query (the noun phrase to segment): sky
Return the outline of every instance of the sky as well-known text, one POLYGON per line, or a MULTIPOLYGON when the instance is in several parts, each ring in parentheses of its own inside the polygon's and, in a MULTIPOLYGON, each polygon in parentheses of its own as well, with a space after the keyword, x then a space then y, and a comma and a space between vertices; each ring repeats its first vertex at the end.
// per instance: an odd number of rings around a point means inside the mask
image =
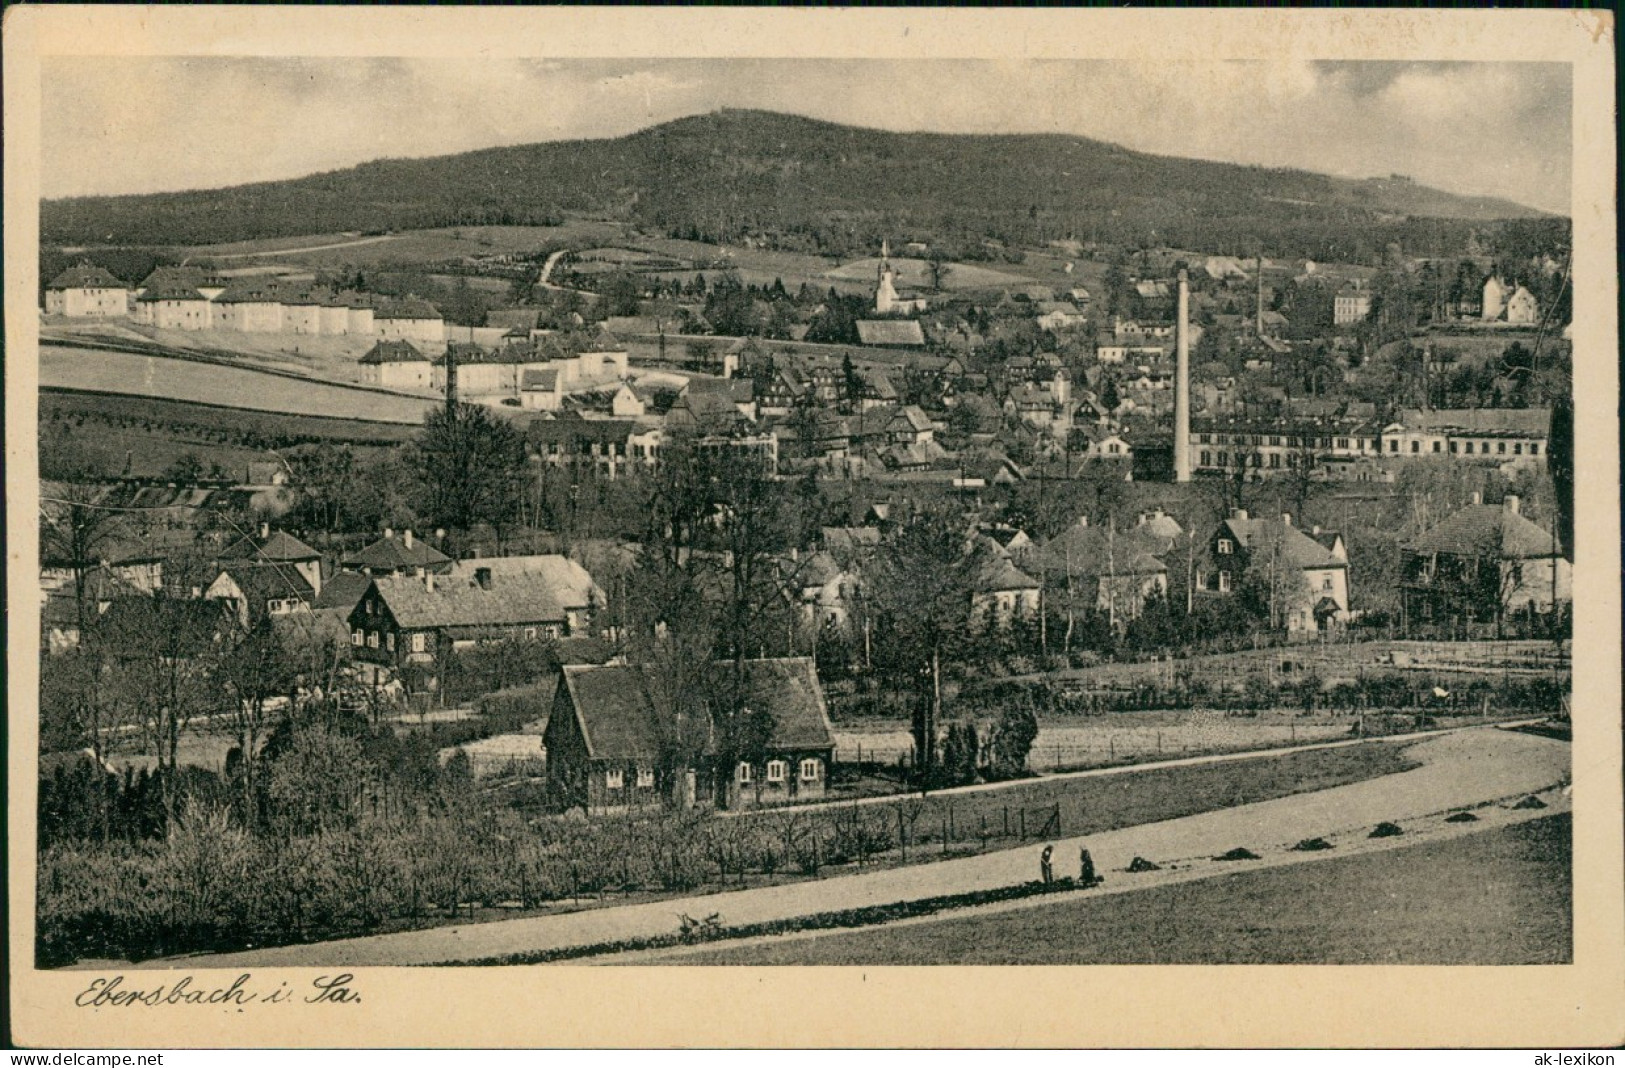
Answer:
POLYGON ((755 108, 896 131, 1063 133, 1101 139, 1146 152, 1270 166, 1288 166, 1353 178, 1400 173, 1449 192, 1502 197, 1551 212, 1568 213, 1572 170, 1571 79, 1567 65, 1539 63, 1286 62, 1140 63, 1120 61, 818 60, 614 60, 61 57, 44 64, 42 194, 47 197, 196 189, 300 176, 384 157, 422 157, 536 141, 617 136, 668 120, 727 107, 755 108))

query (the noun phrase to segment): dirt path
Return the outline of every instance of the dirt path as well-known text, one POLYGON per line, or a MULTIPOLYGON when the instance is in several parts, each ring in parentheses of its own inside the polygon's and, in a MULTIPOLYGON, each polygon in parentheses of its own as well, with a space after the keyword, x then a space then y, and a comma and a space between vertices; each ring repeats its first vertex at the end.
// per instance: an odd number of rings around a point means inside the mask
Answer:
POLYGON ((215 260, 239 259, 296 254, 373 244, 394 240, 396 235, 382 235, 320 245, 236 253, 214 253, 200 254, 200 258, 215 260))
MULTIPOLYGON (((1175 871, 1240 846, 1272 856, 1310 836, 1358 836, 1379 822, 1419 820, 1451 810, 1505 800, 1551 788, 1569 779, 1570 746, 1563 742, 1492 728, 1473 728, 1425 739, 1409 750, 1419 768, 1363 782, 1055 843, 1057 874, 1073 874, 1080 847, 1088 846, 1101 870, 1121 869, 1139 855, 1175 871)), ((237 953, 149 962, 146 967, 344 966, 394 966, 461 962, 674 933, 679 914, 702 917, 716 912, 727 925, 741 925, 1007 886, 1036 878, 1038 845, 944 862, 642 904, 237 953)), ((1325 853, 1292 853, 1278 862, 1316 859, 1325 853)))

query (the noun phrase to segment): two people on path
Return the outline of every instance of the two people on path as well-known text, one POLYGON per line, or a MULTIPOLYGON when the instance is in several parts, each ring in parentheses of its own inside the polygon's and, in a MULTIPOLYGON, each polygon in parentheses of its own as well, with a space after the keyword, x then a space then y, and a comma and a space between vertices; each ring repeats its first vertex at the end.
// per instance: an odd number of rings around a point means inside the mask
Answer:
MULTIPOLYGON (((1089 849, 1080 847, 1079 862, 1080 868, 1079 885, 1086 887, 1097 886, 1105 880, 1098 874, 1089 849)), ((1041 882, 1045 885, 1051 885, 1055 882, 1053 859, 1054 845, 1045 845, 1040 857, 1040 870, 1041 882)))

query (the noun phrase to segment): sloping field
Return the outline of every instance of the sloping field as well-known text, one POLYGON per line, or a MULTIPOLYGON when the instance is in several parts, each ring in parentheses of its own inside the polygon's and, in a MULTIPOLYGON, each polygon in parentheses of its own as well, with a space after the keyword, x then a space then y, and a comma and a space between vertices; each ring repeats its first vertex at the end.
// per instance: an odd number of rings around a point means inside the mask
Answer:
MULTIPOLYGON (((1024 275, 977 265, 956 262, 949 264, 943 280, 943 288, 948 290, 963 289, 996 288, 1031 284, 1033 279, 1024 275)), ((897 272, 897 284, 903 287, 926 288, 931 286, 927 260, 907 258, 894 258, 889 262, 897 272)), ((825 276, 833 279, 872 281, 877 278, 880 262, 876 257, 854 261, 825 272, 825 276)))
POLYGON ((39 386, 136 395, 255 410, 398 423, 421 423, 427 411, 438 402, 317 382, 217 364, 70 347, 41 346, 39 360, 39 386))

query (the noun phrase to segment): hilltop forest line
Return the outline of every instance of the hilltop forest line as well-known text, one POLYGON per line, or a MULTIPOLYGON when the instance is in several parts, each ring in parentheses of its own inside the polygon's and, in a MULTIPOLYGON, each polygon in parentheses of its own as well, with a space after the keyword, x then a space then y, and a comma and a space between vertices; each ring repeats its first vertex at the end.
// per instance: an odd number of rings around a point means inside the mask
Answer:
POLYGON ((846 258, 870 250, 884 237, 907 235, 962 259, 1000 259, 1004 250, 1066 239, 1132 247, 1184 247, 1219 253, 1376 264, 1394 243, 1413 256, 1460 256, 1480 244, 1566 244, 1570 222, 1503 200, 1452 195, 1402 178, 1351 180, 1292 170, 1156 156, 1074 136, 891 133, 763 112, 726 111, 668 122, 624 137, 506 147, 426 159, 389 159, 292 180, 199 191, 44 201, 41 210, 42 246, 186 246, 342 231, 378 232, 474 225, 559 225, 568 214, 609 218, 674 237, 728 245, 750 237, 782 250, 846 258))

